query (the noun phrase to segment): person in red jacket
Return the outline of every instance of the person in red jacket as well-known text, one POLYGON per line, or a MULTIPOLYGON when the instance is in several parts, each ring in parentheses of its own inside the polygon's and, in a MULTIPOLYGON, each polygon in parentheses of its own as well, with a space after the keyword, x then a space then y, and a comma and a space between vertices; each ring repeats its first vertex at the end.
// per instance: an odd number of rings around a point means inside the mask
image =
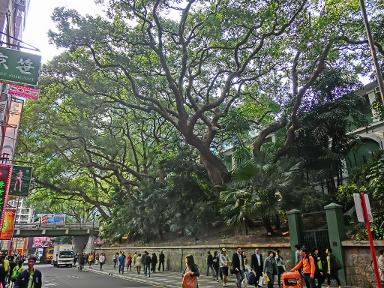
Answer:
POLYGON ((314 259, 307 249, 305 248, 301 248, 300 251, 301 260, 291 269, 291 272, 301 269, 302 269, 303 275, 304 275, 304 279, 307 288, 316 288, 314 279, 315 273, 316 268, 314 259))

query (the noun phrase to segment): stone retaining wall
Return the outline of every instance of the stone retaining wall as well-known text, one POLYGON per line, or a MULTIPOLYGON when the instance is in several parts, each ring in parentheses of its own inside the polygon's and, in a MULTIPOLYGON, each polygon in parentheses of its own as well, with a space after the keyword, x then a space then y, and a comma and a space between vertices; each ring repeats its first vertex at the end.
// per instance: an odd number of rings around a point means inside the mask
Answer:
MULTIPOLYGON (((365 287, 370 287, 369 282, 375 281, 375 277, 372 268, 371 263, 372 259, 369 245, 369 241, 343 241, 342 244, 344 252, 347 284, 348 284, 364 288, 365 287)), ((377 257, 379 255, 378 251, 381 249, 384 249, 384 241, 375 241, 375 245, 377 253, 377 257)), ((376 287, 375 283, 372 287, 376 287)))
MULTIPOLYGON (((116 252, 123 251, 126 255, 130 254, 133 255, 135 251, 142 253, 146 250, 151 254, 155 252, 158 256, 161 250, 165 255, 165 268, 166 270, 179 272, 183 270, 185 266, 184 261, 185 255, 193 254, 196 264, 200 267, 201 273, 205 273, 207 252, 211 250, 212 256, 214 251, 218 251, 225 247, 231 260, 233 254, 236 250, 236 245, 205 245, 203 246, 182 246, 146 247, 106 247, 98 248, 94 251, 97 253, 106 253, 107 264, 112 264, 112 257, 116 252)), ((254 253, 255 248, 259 248, 264 257, 266 256, 269 250, 275 250, 279 249, 281 251, 281 255, 286 261, 288 267, 292 266, 290 262, 290 247, 288 243, 284 243, 280 244, 255 244, 243 245, 241 246, 246 253, 247 258, 250 260, 251 254, 254 253)))

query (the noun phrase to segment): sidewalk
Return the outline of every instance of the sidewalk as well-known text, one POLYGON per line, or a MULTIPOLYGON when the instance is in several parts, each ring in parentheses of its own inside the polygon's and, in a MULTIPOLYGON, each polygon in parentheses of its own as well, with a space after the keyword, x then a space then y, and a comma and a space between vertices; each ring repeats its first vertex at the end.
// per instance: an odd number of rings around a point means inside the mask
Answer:
MULTIPOLYGON (((104 265, 103 269, 101 272, 98 265, 94 265, 92 268, 88 268, 87 264, 84 269, 84 270, 112 277, 116 277, 150 285, 150 286, 166 288, 181 288, 181 275, 182 273, 166 271, 162 272, 163 271, 152 273, 151 271, 151 277, 144 276, 143 271, 139 276, 132 267, 132 271, 125 271, 123 275, 118 273, 118 268, 114 269, 112 265, 104 265)), ((223 286, 221 282, 217 282, 213 280, 211 276, 200 275, 198 279, 199 287, 210 288, 222 288, 223 286)), ((235 280, 236 280, 234 276, 228 276, 228 288, 236 288, 235 280)), ((343 286, 343 288, 357 288, 352 286, 343 286)), ((277 283, 275 283, 274 287, 278 287, 277 283)), ((248 285, 248 287, 255 287, 252 285, 248 285)), ((324 284, 323 287, 327 287, 324 284)))
MULTIPOLYGON (((182 273, 166 271, 162 272, 163 271, 152 273, 151 271, 151 277, 144 276, 143 271, 139 276, 132 267, 132 271, 125 271, 123 275, 118 273, 118 268, 114 269, 112 265, 104 265, 101 272, 98 265, 94 265, 90 270, 86 264, 84 270, 89 271, 95 273, 102 274, 129 280, 136 281, 140 283, 144 283, 155 287, 172 288, 181 288, 181 283, 182 273)), ((221 282, 219 283, 212 279, 212 275, 208 277, 204 275, 200 275, 198 279, 199 287, 210 288, 216 288, 223 287, 221 282)), ((236 287, 234 277, 229 277, 228 282, 228 287, 236 287)))

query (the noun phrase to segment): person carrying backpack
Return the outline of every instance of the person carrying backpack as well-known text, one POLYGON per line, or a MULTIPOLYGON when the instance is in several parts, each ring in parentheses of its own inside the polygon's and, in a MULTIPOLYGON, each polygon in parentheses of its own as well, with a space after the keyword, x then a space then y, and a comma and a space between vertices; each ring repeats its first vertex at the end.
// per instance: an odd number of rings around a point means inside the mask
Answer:
POLYGON ((341 268, 335 257, 332 253, 332 249, 331 248, 327 248, 329 249, 326 249, 326 270, 325 270, 327 273, 327 282, 328 288, 329 288, 331 280, 331 279, 335 279, 337 282, 339 288, 341 288, 341 284, 339 279, 338 276, 338 270, 341 268))
POLYGON ((306 283, 306 287, 309 288, 316 288, 314 279, 315 275, 316 268, 314 259, 313 257, 306 248, 301 248, 300 251, 300 256, 301 260, 291 269, 291 273, 297 270, 302 269, 302 270, 304 277, 304 282, 306 283))
POLYGON ((10 281, 14 283, 21 272, 23 272, 24 268, 23 267, 23 261, 19 260, 17 264, 13 267, 12 272, 10 277, 10 281))

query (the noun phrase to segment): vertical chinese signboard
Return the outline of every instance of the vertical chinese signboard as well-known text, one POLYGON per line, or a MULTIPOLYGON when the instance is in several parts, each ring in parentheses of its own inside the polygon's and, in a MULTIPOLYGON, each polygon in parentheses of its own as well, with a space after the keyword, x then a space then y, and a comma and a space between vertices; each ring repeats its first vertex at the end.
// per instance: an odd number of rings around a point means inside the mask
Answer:
POLYGON ((4 214, 4 218, 2 227, 0 235, 0 240, 11 240, 13 235, 15 218, 16 216, 16 209, 6 209, 4 214))
POLYGON ((41 63, 41 56, 17 50, 0 47, 0 79, 20 83, 32 85, 36 86, 37 84, 40 71, 41 63))
POLYGON ((12 170, 12 166, 10 165, 6 165, 0 164, 0 209, 1 209, 0 214, 1 216, 0 221, 0 225, 2 228, 7 201, 10 185, 11 176, 12 170))

